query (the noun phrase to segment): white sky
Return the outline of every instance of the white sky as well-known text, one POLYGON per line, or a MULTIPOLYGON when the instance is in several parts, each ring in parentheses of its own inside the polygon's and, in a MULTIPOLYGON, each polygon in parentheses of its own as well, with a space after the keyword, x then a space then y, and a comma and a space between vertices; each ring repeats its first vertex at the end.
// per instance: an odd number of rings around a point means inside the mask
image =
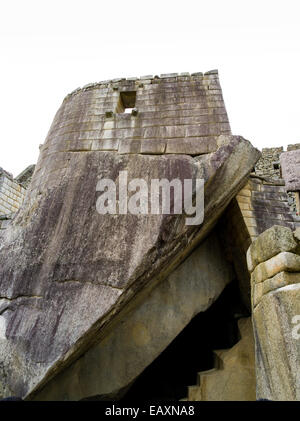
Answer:
POLYGON ((37 162, 38 146, 43 143, 55 114, 65 95, 80 86, 93 82, 120 77, 126 77, 175 72, 196 72, 218 68, 225 101, 233 133, 242 135, 259 148, 285 145, 300 142, 300 55, 300 2, 289 0, 282 1, 256 0, 187 0, 183 1, 155 0, 148 1, 42 0, 2 0, 0 4, 0 75, 1 79, 0 104, 1 127, 0 148, 0 166, 17 176, 27 165, 37 162))

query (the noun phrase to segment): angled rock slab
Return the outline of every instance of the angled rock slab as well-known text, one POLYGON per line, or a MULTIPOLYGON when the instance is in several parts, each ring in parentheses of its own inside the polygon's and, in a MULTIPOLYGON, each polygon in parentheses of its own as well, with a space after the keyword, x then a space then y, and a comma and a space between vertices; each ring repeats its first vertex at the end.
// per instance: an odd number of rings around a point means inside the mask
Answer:
POLYGON ((256 266, 260 263, 265 261, 271 258, 284 251, 289 252, 293 252, 297 250, 298 244, 290 228, 278 225, 275 225, 263 232, 257 239, 253 241, 247 252, 247 259, 248 269, 251 273, 256 266))
POLYGON ((0 251, 0 300, 1 326, 0 351, 0 390, 2 395, 33 396, 54 376, 106 336, 117 317, 144 288, 167 277, 208 234, 229 202, 243 186, 248 175, 259 157, 259 152, 247 141, 237 136, 228 136, 216 152, 196 158, 184 155, 165 155, 157 156, 124 154, 120 155, 114 152, 65 152, 44 154, 37 166, 23 206, 11 225, 3 234, 0 251), (185 215, 101 215, 96 212, 97 191, 96 185, 99 178, 109 178, 117 182, 121 170, 128 170, 128 178, 143 178, 150 183, 151 179, 189 179, 203 178, 205 182, 205 197, 204 222, 199 226, 185 226, 185 215))

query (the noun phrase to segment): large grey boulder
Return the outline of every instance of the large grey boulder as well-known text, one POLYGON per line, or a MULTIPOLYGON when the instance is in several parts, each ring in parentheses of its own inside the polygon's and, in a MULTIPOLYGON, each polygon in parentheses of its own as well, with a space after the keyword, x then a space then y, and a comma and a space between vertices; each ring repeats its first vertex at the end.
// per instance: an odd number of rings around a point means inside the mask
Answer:
MULTIPOLYGON (((130 309, 122 314, 117 322, 103 340, 93 346, 80 358, 48 382, 42 390, 33 396, 34 400, 75 400, 91 398, 104 399, 118 399, 137 377, 169 344, 190 321, 198 313, 206 310, 218 297, 224 288, 234 277, 233 271, 223 255, 217 234, 213 232, 170 276, 151 288, 146 287, 141 295, 134 305, 130 305, 130 309)), ((196 336, 201 336, 201 330, 196 336)))

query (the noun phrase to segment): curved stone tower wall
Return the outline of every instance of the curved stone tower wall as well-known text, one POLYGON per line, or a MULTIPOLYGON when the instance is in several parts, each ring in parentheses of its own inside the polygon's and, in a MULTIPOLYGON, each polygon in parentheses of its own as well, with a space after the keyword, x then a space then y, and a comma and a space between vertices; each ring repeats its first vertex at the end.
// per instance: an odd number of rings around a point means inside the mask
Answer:
POLYGON ((54 119, 44 144, 41 149, 31 186, 32 191, 57 184, 57 179, 67 174, 69 158, 73 152, 112 151, 122 154, 132 153, 145 154, 182 154, 197 155, 210 153, 218 150, 217 137, 222 134, 231 134, 230 128, 217 72, 213 71, 205 74, 199 73, 192 76, 175 74, 158 77, 147 76, 139 79, 120 79, 91 84, 68 95, 63 102, 54 119), (137 113, 122 113, 124 107, 120 107, 121 95, 136 92, 135 108, 137 113))

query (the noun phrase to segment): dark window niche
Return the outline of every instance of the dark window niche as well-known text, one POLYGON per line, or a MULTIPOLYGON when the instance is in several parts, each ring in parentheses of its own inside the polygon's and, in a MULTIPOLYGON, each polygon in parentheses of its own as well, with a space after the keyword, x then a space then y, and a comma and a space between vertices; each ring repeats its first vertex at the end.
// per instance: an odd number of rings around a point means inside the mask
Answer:
POLYGON ((116 113, 131 113, 133 108, 135 108, 136 98, 136 91, 123 91, 125 92, 120 92, 120 94, 116 110, 116 113))

